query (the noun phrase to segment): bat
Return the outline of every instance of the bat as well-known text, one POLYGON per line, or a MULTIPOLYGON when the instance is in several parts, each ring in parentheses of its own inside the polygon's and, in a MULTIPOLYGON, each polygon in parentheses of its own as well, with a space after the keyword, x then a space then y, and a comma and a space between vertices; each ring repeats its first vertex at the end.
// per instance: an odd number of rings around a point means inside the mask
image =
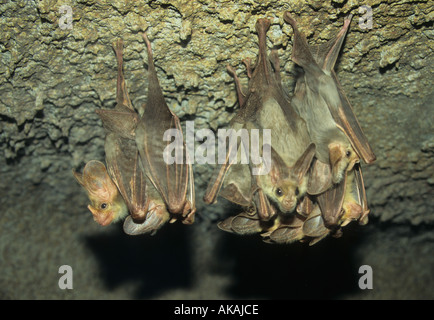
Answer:
POLYGON ((135 110, 129 97, 123 73, 123 43, 121 39, 113 46, 117 59, 118 68, 116 108, 109 110, 96 110, 102 120, 107 133, 105 143, 106 160, 109 173, 126 202, 130 215, 124 220, 124 231, 128 234, 133 235, 151 232, 153 234, 168 221, 173 222, 180 218, 183 223, 189 224, 193 223, 195 210, 193 177, 187 154, 182 158, 183 162, 171 164, 165 163, 163 157, 167 144, 163 139, 166 129, 177 128, 180 132, 181 145, 186 151, 178 118, 167 107, 156 75, 150 43, 145 33, 144 38, 148 53, 148 75, 149 79, 147 103, 141 117, 135 110), (186 199, 188 189, 190 198, 186 199))
POLYGON ((263 230, 264 232, 260 234, 264 242, 269 243, 289 244, 296 241, 309 242, 310 246, 315 244, 331 233, 335 236, 339 233, 333 230, 333 234, 325 225, 320 208, 312 196, 306 195, 298 205, 296 210, 297 214, 291 215, 280 215, 274 225, 263 230))
POLYGON ((179 118, 169 109, 166 103, 157 77, 153 59, 153 55, 150 42, 144 32, 143 37, 146 44, 148 56, 148 93, 147 102, 142 115, 137 125, 135 132, 135 139, 141 161, 145 172, 150 181, 159 194, 165 204, 167 209, 174 219, 180 219, 185 224, 190 224, 194 222, 194 215, 196 211, 195 203, 194 180, 192 167, 184 140, 179 118), (176 159, 171 164, 168 160, 168 146, 174 144, 175 155, 176 159), (167 133, 172 134, 174 141, 170 144, 165 140, 167 133))
POLYGON ((376 158, 360 126, 349 102, 334 72, 334 66, 349 26, 352 16, 346 17, 343 27, 336 37, 325 44, 314 49, 310 48, 305 37, 298 29, 296 20, 286 11, 283 18, 292 26, 294 32, 292 60, 303 69, 303 73, 297 80, 294 95, 292 101, 298 112, 306 121, 311 139, 317 146, 316 158, 311 167, 307 193, 317 196, 318 205, 322 214, 325 226, 334 229, 338 226, 344 226, 352 220, 358 220, 362 223, 366 223, 369 211, 367 203, 360 163, 360 157, 366 163, 372 163, 376 158))
POLYGON ((80 185, 82 185, 87 192, 91 204, 88 205, 88 208, 91 212, 95 221, 102 226, 106 226, 123 218, 128 215, 128 209, 123 199, 116 186, 110 177, 105 166, 102 162, 95 160, 90 160, 85 166, 82 174, 73 171, 74 176, 80 185))
POLYGON ((352 16, 350 15, 345 19, 343 27, 336 37, 325 44, 315 49, 309 46, 305 37, 299 30, 296 22, 289 12, 284 12, 284 20, 291 25, 294 31, 293 47, 291 59, 303 69, 303 75, 298 78, 292 102, 300 115, 306 121, 312 142, 317 146, 316 159, 317 157, 316 168, 321 173, 312 175, 311 187, 312 193, 319 194, 330 187, 330 181, 336 185, 343 180, 345 171, 350 171, 361 157, 365 163, 372 163, 376 158, 367 139, 337 78, 334 69, 335 64, 349 26, 352 16), (329 163, 332 170, 326 169, 329 163))
MULTIPOLYGON (((254 68, 250 70, 250 62, 245 60, 249 82, 246 95, 241 87, 240 82, 231 66, 227 69, 234 76, 240 109, 231 121, 231 128, 237 130, 241 128, 248 129, 271 129, 270 161, 266 161, 266 157, 262 154, 264 161, 256 167, 250 163, 251 192, 244 193, 246 199, 252 199, 259 218, 264 221, 269 220, 279 212, 288 214, 294 211, 298 202, 306 192, 308 170, 315 154, 315 145, 311 144, 310 139, 305 122, 292 107, 282 88, 280 77, 280 67, 276 54, 267 55, 266 34, 271 24, 269 19, 258 19, 256 26, 259 42, 259 53, 254 68), (253 169, 262 169, 270 174, 260 175, 253 175, 253 169)), ((225 177, 234 163, 228 160, 231 153, 240 152, 232 148, 228 153, 227 161, 217 169, 206 192, 204 199, 206 203, 213 203, 224 184, 225 177)), ((236 184, 237 179, 233 179, 232 186, 236 184)), ((235 204, 239 200, 234 200, 235 204)))
POLYGON ((153 235, 169 218, 169 214, 161 200, 155 192, 150 196, 152 188, 148 179, 143 171, 141 162, 135 140, 135 131, 139 120, 139 116, 132 105, 131 101, 129 97, 123 72, 123 40, 118 40, 113 46, 116 55, 118 71, 117 84, 116 105, 114 109, 102 109, 96 111, 102 120, 106 133, 105 146, 106 161, 109 173, 126 203, 130 215, 124 221, 124 231, 128 234, 133 235, 151 232, 153 235))
POLYGON ((321 212, 319 206, 315 205, 311 213, 306 217, 299 215, 292 216, 292 221, 280 223, 277 228, 272 229, 268 232, 261 234, 263 238, 264 242, 271 243, 288 244, 297 241, 309 241, 309 245, 312 246, 324 238, 330 233, 329 229, 325 227, 321 212))

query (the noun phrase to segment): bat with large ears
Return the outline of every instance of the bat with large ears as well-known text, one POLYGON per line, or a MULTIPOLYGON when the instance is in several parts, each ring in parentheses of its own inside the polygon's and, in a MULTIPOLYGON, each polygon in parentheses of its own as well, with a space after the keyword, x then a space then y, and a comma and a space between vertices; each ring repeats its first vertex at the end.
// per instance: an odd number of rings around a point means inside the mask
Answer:
POLYGON ((85 166, 82 174, 73 171, 74 176, 79 183, 87 191, 88 197, 91 203, 88 207, 97 223, 103 226, 106 226, 123 218, 128 215, 128 209, 123 198, 109 175, 105 166, 102 162, 95 160, 90 160, 85 166))
MULTIPOLYGON (((284 12, 284 20, 292 26, 294 33, 292 55, 292 60, 303 69, 303 75, 298 78, 294 95, 292 102, 301 116, 306 121, 312 141, 316 144, 317 148, 316 156, 319 161, 326 165, 330 164, 331 168, 331 181, 336 184, 342 181, 346 171, 350 171, 361 157, 365 163, 372 163, 376 158, 344 92, 335 74, 334 67, 351 20, 351 15, 346 18, 343 27, 335 38, 315 49, 309 47, 306 38, 299 30, 296 22, 289 12, 284 12)), ((322 167, 318 168, 322 173, 317 175, 321 180, 321 184, 324 188, 317 187, 315 193, 319 193, 330 186, 325 181, 327 168, 322 167)))
POLYGON ((129 234, 138 234, 150 232, 154 232, 169 220, 172 222, 179 219, 188 224, 193 223, 195 209, 193 180, 191 165, 182 158, 180 164, 163 161, 164 152, 168 144, 163 140, 165 131, 171 128, 167 121, 167 114, 174 118, 178 131, 176 137, 182 141, 176 145, 185 147, 179 123, 179 119, 167 108, 156 76, 149 39, 144 35, 148 52, 149 78, 148 101, 141 118, 134 109, 129 98, 123 74, 122 49, 123 45, 120 39, 114 47, 118 63, 117 104, 113 110, 97 110, 107 131, 105 147, 108 169, 119 190, 126 201, 131 215, 124 221, 124 231, 129 234), (180 203, 185 205, 180 212, 180 203), (146 123, 146 116, 152 121, 146 123), (150 141, 152 134, 155 139, 150 141))
POLYGON ((106 161, 109 173, 126 203, 130 214, 124 222, 124 231, 128 234, 138 234, 150 232, 155 233, 165 222, 169 220, 169 215, 163 202, 156 192, 152 192, 153 187, 145 175, 135 140, 135 131, 139 121, 139 117, 133 106, 129 97, 123 73, 123 44, 122 40, 118 40, 113 47, 116 54, 118 68, 116 104, 115 109, 102 109, 97 111, 102 120, 106 132, 105 147, 106 161))
MULTIPOLYGON (((246 63, 249 80, 247 94, 243 92, 238 78, 232 68, 228 67, 229 71, 234 75, 240 108, 230 123, 232 128, 257 129, 271 129, 271 151, 269 155, 268 169, 262 172, 272 172, 266 175, 256 175, 252 173, 253 197, 259 217, 263 220, 269 220, 277 211, 272 203, 275 203, 280 210, 288 213, 294 210, 296 206, 294 199, 298 199, 302 197, 305 191, 304 185, 306 181, 305 176, 315 153, 315 146, 311 143, 305 122, 291 106, 288 99, 282 89, 279 73, 280 69, 278 60, 275 54, 271 62, 267 53, 266 35, 271 23, 269 19, 258 19, 256 25, 259 44, 259 51, 256 63, 253 70, 250 69, 250 63, 246 63)), ((213 201, 219 192, 230 164, 226 163, 220 167, 205 195, 205 200, 213 201)), ((267 161, 263 161, 261 165, 265 165, 267 161)), ((251 169, 257 169, 251 164, 251 169)), ((262 154, 263 160, 267 158, 262 154)))
POLYGON ((179 219, 186 224, 194 223, 195 204, 194 181, 192 167, 184 140, 179 118, 169 109, 166 103, 156 74, 151 46, 146 34, 142 34, 147 47, 148 59, 148 96, 144 111, 137 125, 135 132, 135 139, 145 173, 161 197, 173 219, 179 219), (171 138, 175 140, 169 143, 171 138), (171 156, 174 151, 175 157, 171 156))

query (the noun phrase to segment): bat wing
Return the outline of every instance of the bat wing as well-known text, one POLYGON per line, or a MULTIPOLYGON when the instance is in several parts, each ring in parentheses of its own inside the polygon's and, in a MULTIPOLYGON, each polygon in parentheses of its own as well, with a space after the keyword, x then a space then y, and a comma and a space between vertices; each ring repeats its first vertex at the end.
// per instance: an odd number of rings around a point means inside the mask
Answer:
MULTIPOLYGON (((353 147, 362 159, 365 162, 369 164, 375 161, 376 157, 354 113, 351 105, 338 79, 334 70, 335 65, 351 21, 353 15, 348 15, 344 21, 344 25, 335 38, 328 41, 325 45, 321 47, 321 51, 317 56, 318 62, 325 73, 331 75, 337 89, 339 96, 339 101, 327 101, 330 112, 337 125, 341 128, 350 141, 353 147)), ((326 94, 324 98, 328 98, 326 94)))
POLYGON ((232 202, 240 205, 246 207, 252 205, 251 184, 251 178, 249 168, 247 165, 239 164, 234 164, 230 169, 227 175, 226 175, 224 188, 221 190, 219 194, 226 199, 232 202))
POLYGON ((300 240, 304 237, 303 231, 302 229, 303 221, 296 216, 295 215, 293 221, 288 225, 285 224, 279 227, 275 230, 271 232, 263 234, 261 235, 266 237, 264 240, 265 242, 286 244, 294 242, 300 240))
POLYGON ((353 147, 361 158, 367 163, 372 163, 376 158, 360 126, 349 102, 338 80, 334 71, 334 67, 337 59, 352 17, 351 15, 346 18, 343 27, 335 38, 329 41, 324 45, 319 48, 317 53, 314 57, 304 35, 299 32, 296 22, 288 12, 285 12, 284 19, 291 24, 294 30, 294 34, 292 60, 303 68, 308 82, 312 90, 318 87, 318 92, 326 102, 331 115, 337 125, 345 134, 353 147))
POLYGON ((154 213, 152 211, 148 216, 146 220, 139 223, 133 220, 134 219, 130 216, 127 217, 124 222, 123 227, 124 232, 129 235, 138 235, 148 233, 154 234, 161 224, 162 222, 161 217, 154 213))
MULTIPOLYGON (((331 107, 330 110, 333 117, 337 124, 346 135, 350 141, 353 147, 365 163, 371 163, 375 161, 376 157, 352 109, 351 105, 342 88, 338 80, 334 71, 332 71, 332 76, 338 90, 340 101, 337 107, 331 107)), ((330 103, 329 106, 333 106, 330 103)))
POLYGON ((261 219, 266 221, 270 219, 276 214, 276 210, 272 204, 270 202, 268 198, 262 189, 258 187, 256 191, 256 192, 253 193, 253 202, 255 203, 257 212, 261 219))
POLYGON ((360 164, 356 164, 354 168, 355 182, 357 197, 358 203, 361 205, 362 209, 362 213, 360 218, 359 219, 359 223, 365 225, 368 221, 368 215, 370 211, 370 209, 368 208, 366 192, 364 184, 364 180, 362 174, 362 170, 360 164))
POLYGON ((231 222, 231 227, 234 232, 238 234, 242 234, 242 235, 258 233, 262 231, 261 221, 257 215, 250 215, 243 213, 234 217, 231 222))
POLYGON ((338 225, 339 220, 342 215, 342 211, 343 203, 345 195, 346 181, 346 176, 339 184, 334 184, 325 192, 321 194, 317 197, 318 204, 321 211, 325 226, 328 227, 334 227, 338 225))
POLYGON ((323 219, 321 215, 321 212, 318 205, 317 204, 311 213, 303 224, 303 233, 307 236, 317 238, 317 237, 321 238, 326 235, 331 231, 325 227, 323 219))
POLYGON ((309 174, 309 178, 308 182, 307 193, 311 195, 317 195, 322 193, 331 187, 332 183, 332 175, 330 165, 322 162, 317 159, 314 159, 309 174))
MULTIPOLYGON (((238 184, 238 176, 241 178, 247 178, 245 172, 241 171, 242 167, 238 167, 237 160, 242 151, 237 143, 231 144, 229 139, 229 143, 224 145, 228 147, 224 150, 219 150, 219 152, 224 151, 226 155, 224 162, 222 164, 218 164, 215 169, 210 182, 205 193, 204 198, 204 202, 208 204, 212 204, 216 202, 218 196, 227 176, 228 172, 232 172, 232 178, 231 182, 238 184), (236 170, 231 170, 232 166, 236 166, 236 170)), ((244 124, 236 123, 232 123, 232 130, 241 129, 244 124)), ((231 131, 232 133, 235 131, 231 131)))
POLYGON ((129 215, 125 220, 123 226, 124 232, 129 235, 138 235, 147 233, 151 233, 151 235, 154 235, 160 227, 166 223, 169 219, 169 215, 164 206, 159 205, 155 207, 149 211, 147 217, 145 221, 136 221, 129 215))
POLYGON ((248 213, 244 212, 237 215, 226 219, 218 223, 218 226, 221 230, 242 235, 258 233, 262 231, 263 227, 261 221, 256 213, 248 213))
POLYGON ((123 43, 120 39, 112 46, 116 54, 118 74, 117 83, 117 99, 116 97, 117 104, 114 109, 108 110, 101 109, 96 111, 102 120, 104 128, 109 132, 113 132, 122 137, 130 139, 134 139, 134 134, 139 118, 133 107, 129 97, 123 72, 123 43))
POLYGON ((301 66, 307 75, 311 75, 312 79, 316 79, 320 77, 323 73, 313 56, 304 34, 299 31, 298 26, 296 21, 289 12, 284 12, 284 20, 291 25, 294 31, 293 44, 293 49, 292 53, 291 58, 297 65, 301 66))
POLYGON ((145 171, 149 179, 160 194, 170 213, 174 214, 189 215, 195 212, 195 207, 193 179, 193 174, 182 132, 179 118, 170 111, 164 99, 157 77, 154 65, 150 43, 145 33, 143 36, 147 46, 148 56, 148 100, 142 116, 137 126, 135 133, 136 142, 145 171), (171 137, 175 138, 173 142, 169 143, 171 137), (175 158, 171 155, 175 152, 175 158))
POLYGON ((117 107, 114 109, 103 109, 95 110, 100 117, 103 123, 104 128, 109 132, 112 132, 121 137, 128 139, 134 139, 135 135, 135 131, 139 118, 137 114, 126 108, 121 107, 117 107))
POLYGON ((106 160, 109 173, 127 204, 128 209, 134 220, 138 221, 142 221, 146 219, 149 204, 149 200, 147 196, 147 187, 146 178, 141 167, 138 151, 134 140, 127 139, 120 137, 113 133, 108 133, 106 137, 105 146, 106 160))

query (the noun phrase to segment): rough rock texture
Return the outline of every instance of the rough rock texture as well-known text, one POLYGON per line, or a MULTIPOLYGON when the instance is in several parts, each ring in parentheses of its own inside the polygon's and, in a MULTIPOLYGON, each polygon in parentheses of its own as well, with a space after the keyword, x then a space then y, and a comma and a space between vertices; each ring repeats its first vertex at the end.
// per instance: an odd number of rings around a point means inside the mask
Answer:
POLYGON ((0 1, 0 254, 0 298, 26 299, 173 298, 434 298, 433 226, 434 222, 433 37, 434 7, 427 1, 400 0, 334 1, 221 0, 79 1, 0 1), (319 43, 332 37, 341 26, 345 16, 351 12, 354 16, 337 68, 338 76, 377 155, 377 162, 363 168, 371 212, 371 222, 367 227, 349 226, 341 239, 327 239, 310 249, 304 245, 272 246, 261 243, 257 237, 237 237, 217 231, 215 221, 237 209, 222 200, 208 208, 200 200, 211 172, 211 166, 195 165, 199 217, 193 226, 168 225, 155 236, 127 237, 118 225, 102 228, 92 222, 85 193, 73 179, 71 169, 79 169, 90 159, 104 160, 104 131, 95 110, 115 106, 116 60, 110 44, 119 37, 125 40, 125 73, 132 102, 139 107, 147 93, 146 51, 140 33, 146 31, 152 43, 157 71, 168 105, 184 120, 194 121, 195 129, 226 127, 237 107, 233 80, 226 71, 227 63, 235 67, 246 84, 246 74, 241 59, 257 57, 257 39, 254 27, 257 18, 267 16, 273 20, 268 36, 268 47, 277 49, 282 65, 282 78, 289 93, 293 90, 294 64, 290 61, 292 30, 282 19, 284 9, 294 13, 311 43, 319 43), (374 290, 362 291, 357 287, 358 267, 363 264, 372 265, 374 272, 374 290), (59 265, 70 264, 74 271, 74 290, 60 290, 57 284, 59 265), (358 23, 360 5, 370 5, 373 13, 373 29, 362 29, 358 23), (72 29, 61 29, 59 23, 61 5, 69 5, 72 11, 72 29), (258 277, 256 270, 276 270, 271 276, 258 277))

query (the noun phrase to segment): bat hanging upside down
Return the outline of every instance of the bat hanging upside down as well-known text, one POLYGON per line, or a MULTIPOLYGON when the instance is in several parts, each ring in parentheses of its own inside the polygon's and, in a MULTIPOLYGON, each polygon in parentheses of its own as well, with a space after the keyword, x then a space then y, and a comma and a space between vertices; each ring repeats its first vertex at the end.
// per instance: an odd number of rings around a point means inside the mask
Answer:
POLYGON ((205 202, 214 203, 218 194, 243 207, 243 212, 219 222, 219 227, 225 231, 241 234, 260 233, 266 243, 289 243, 298 240, 314 244, 329 234, 338 237, 342 234, 341 227, 356 219, 363 224, 367 222, 368 209, 359 158, 368 163, 374 162, 375 157, 367 140, 338 81, 333 69, 351 18, 345 20, 344 26, 337 37, 315 51, 308 46, 304 35, 300 33, 292 16, 287 11, 283 17, 294 29, 292 60, 303 69, 303 74, 298 78, 292 99, 285 94, 281 81, 279 60, 274 50, 269 57, 266 53, 266 32, 270 25, 269 19, 259 19, 256 25, 259 41, 259 52, 254 69, 250 71, 250 62, 245 60, 249 82, 246 94, 233 68, 228 66, 229 72, 234 76, 240 109, 231 122, 231 128, 250 128, 271 129, 271 160, 268 174, 255 176, 240 163, 227 163, 218 167, 205 195, 205 202))
POLYGON ((116 107, 112 109, 102 109, 97 111, 102 120, 106 132, 105 147, 107 171, 102 163, 95 165, 96 161, 91 161, 86 166, 81 179, 78 173, 73 174, 83 187, 87 190, 92 204, 89 208, 94 215, 97 222, 106 225, 127 216, 124 222, 124 231, 128 234, 154 233, 168 221, 173 222, 180 219, 184 224, 190 224, 194 222, 195 206, 193 175, 192 169, 183 137, 179 119, 168 107, 164 99, 156 74, 150 42, 145 34, 143 34, 148 54, 148 97, 141 118, 133 107, 129 97, 123 73, 123 43, 120 39, 114 46, 118 65, 117 92, 116 107), (181 161, 168 164, 164 157, 164 151, 168 143, 163 140, 164 133, 171 128, 176 133, 178 141, 182 142, 177 145, 182 155, 181 161), (113 204, 113 209, 108 213, 99 213, 94 207, 103 201, 113 204), (102 186, 101 190, 95 190, 95 186, 102 186), (106 188, 110 196, 107 201, 106 188), (107 216, 104 220, 101 216, 107 216))
MULTIPOLYGON (((334 67, 351 21, 351 15, 345 19, 344 25, 335 38, 318 47, 311 47, 290 13, 285 11, 283 19, 293 27, 292 59, 301 71, 291 98, 284 89, 281 80, 279 60, 276 49, 267 55, 267 32, 272 24, 268 18, 258 19, 256 25, 259 47, 256 63, 252 66, 249 59, 243 61, 247 68, 248 87, 243 89, 234 69, 228 65, 228 71, 234 77, 239 107, 230 124, 233 134, 240 130, 247 130, 251 142, 254 130, 270 131, 270 141, 266 143, 263 136, 258 143, 264 147, 259 151, 262 161, 245 163, 238 161, 243 157, 252 159, 250 144, 243 140, 226 148, 226 161, 217 165, 204 196, 204 203, 213 204, 221 196, 242 207, 242 212, 218 223, 219 229, 238 234, 259 233, 266 243, 290 243, 296 241, 307 241, 312 245, 329 235, 340 237, 342 227, 355 220, 362 224, 367 223, 368 208, 360 160, 368 164, 375 161, 375 156, 344 92, 337 78, 334 67)), ((99 224, 106 225, 124 218, 124 231, 128 234, 154 233, 166 223, 180 220, 185 224, 193 223, 196 210, 193 173, 179 119, 166 105, 156 74, 150 42, 144 33, 148 56, 148 96, 146 104, 139 114, 130 101, 123 73, 123 44, 120 39, 114 46, 118 65, 116 108, 97 110, 106 131, 105 148, 107 170, 103 163, 93 160, 87 163, 81 175, 74 172, 74 176, 86 190, 91 203, 88 207, 99 224), (180 141, 176 149, 182 157, 171 164, 166 161, 165 150, 169 143, 162 139, 168 131, 175 132, 175 141, 180 141)), ((235 137, 227 136, 228 141, 235 137)))

